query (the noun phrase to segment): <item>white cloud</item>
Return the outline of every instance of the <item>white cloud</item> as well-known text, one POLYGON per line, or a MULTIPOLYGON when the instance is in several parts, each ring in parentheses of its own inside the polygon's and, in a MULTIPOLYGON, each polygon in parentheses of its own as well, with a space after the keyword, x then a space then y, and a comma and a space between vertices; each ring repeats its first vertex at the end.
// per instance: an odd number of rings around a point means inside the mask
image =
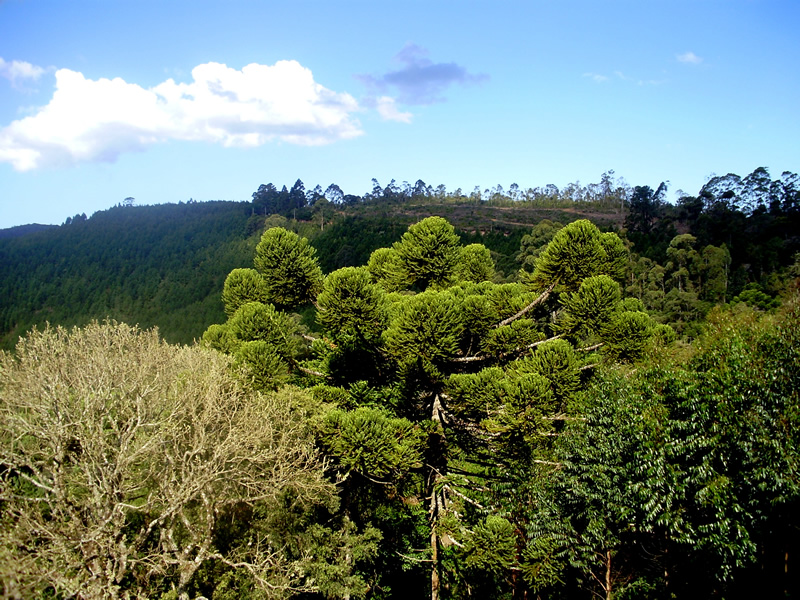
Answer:
POLYGON ((14 60, 9 62, 0 57, 0 76, 9 80, 12 86, 16 88, 20 87, 20 81, 31 80, 36 81, 45 73, 45 69, 27 62, 14 60))
POLYGON ((690 51, 689 51, 682 54, 676 55, 677 60, 680 62, 690 64, 698 64, 704 60, 690 51))
POLYGON ((382 96, 375 99, 376 109, 380 116, 385 120, 396 121, 410 124, 413 116, 411 112, 400 112, 398 109, 394 98, 387 96, 382 96))
POLYGON ((607 76, 599 74, 587 72, 583 74, 583 77, 589 78, 593 81, 597 83, 602 83, 608 81, 609 78, 607 76))
POLYGON ((362 135, 360 124, 351 114, 361 109, 355 99, 347 93, 334 92, 315 82, 311 71, 295 61, 280 61, 271 66, 251 64, 237 70, 218 63, 203 64, 192 69, 192 83, 176 83, 172 78, 152 88, 146 89, 118 78, 92 80, 75 71, 64 69, 56 70, 56 90, 50 102, 35 114, 13 122, 0 131, 0 161, 11 163, 16 170, 25 171, 47 166, 62 166, 95 161, 113 161, 124 152, 142 150, 151 144, 173 140, 208 142, 225 146, 254 147, 275 140, 301 145, 321 145, 362 135))

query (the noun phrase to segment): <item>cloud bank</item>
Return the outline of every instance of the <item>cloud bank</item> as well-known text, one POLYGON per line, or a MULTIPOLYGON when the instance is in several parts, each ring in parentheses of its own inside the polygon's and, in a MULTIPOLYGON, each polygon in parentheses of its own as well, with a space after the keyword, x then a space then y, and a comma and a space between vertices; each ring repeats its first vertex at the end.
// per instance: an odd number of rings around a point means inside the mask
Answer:
MULTIPOLYGON (((315 82, 311 71, 295 61, 280 61, 272 65, 250 64, 239 70, 217 63, 202 64, 192 69, 192 83, 177 83, 171 79, 149 89, 119 79, 87 79, 81 73, 67 69, 57 69, 55 92, 50 102, 33 115, 13 122, 0 130, 0 162, 9 162, 18 172, 51 166, 68 166, 84 162, 115 161, 121 153, 143 150, 150 145, 171 140, 206 142, 229 147, 256 147, 274 140, 301 145, 323 145, 363 134, 359 123, 352 115, 361 108, 350 94, 334 92, 315 82)), ((16 67, 17 72, 35 74, 35 70, 16 67)))
POLYGON ((488 80, 488 76, 483 74, 476 75, 468 73, 465 68, 455 63, 435 63, 430 60, 426 49, 415 44, 407 44, 394 58, 402 67, 379 76, 369 75, 358 75, 358 79, 371 89, 382 94, 388 90, 392 90, 403 105, 425 105, 444 101, 444 91, 455 83, 464 85, 478 83, 488 80))

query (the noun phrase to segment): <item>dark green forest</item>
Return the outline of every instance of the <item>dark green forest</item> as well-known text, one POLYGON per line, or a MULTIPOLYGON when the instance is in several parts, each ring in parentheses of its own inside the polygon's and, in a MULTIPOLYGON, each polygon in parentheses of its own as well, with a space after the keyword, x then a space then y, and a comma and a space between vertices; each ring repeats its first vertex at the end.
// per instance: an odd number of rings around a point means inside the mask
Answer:
POLYGON ((609 171, 598 184, 456 191, 423 183, 379 185, 360 197, 338 188, 260 185, 250 201, 116 207, 45 229, 0 238, 0 326, 6 351, 0 352, 0 581, 4 597, 103 598, 697 598, 799 597, 800 580, 800 177, 788 172, 773 180, 764 167, 748 175, 713 176, 697 194, 668 203, 667 184, 631 186, 609 171))

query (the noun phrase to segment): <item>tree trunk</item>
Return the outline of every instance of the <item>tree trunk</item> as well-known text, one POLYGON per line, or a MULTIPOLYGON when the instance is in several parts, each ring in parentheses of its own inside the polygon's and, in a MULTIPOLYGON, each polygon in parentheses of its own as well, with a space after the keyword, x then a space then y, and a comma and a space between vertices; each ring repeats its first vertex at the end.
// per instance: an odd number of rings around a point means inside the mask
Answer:
MULTIPOLYGON (((437 490, 437 485, 443 476, 445 465, 441 463, 442 452, 433 461, 429 481, 430 504, 429 513, 431 532, 430 540, 432 565, 431 580, 431 600, 439 600, 441 583, 439 548, 439 541, 437 528, 439 513, 444 508, 442 495, 437 490)), ((443 412, 440 397, 436 394, 433 401, 431 418, 438 425, 437 430, 433 435, 439 439, 434 443, 430 447, 440 449, 444 446, 445 438, 442 413, 443 412)))
POLYGON ((438 555, 438 540, 435 523, 431 527, 431 541, 432 561, 433 561, 431 577, 431 600, 439 600, 440 592, 439 558, 438 555))

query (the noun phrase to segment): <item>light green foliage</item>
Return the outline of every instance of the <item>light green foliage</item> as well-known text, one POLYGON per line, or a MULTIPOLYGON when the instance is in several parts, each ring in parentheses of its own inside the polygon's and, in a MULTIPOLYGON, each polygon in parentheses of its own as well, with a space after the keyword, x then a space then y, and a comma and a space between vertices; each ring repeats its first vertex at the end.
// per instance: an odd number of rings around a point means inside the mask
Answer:
POLYGON ((608 232, 600 234, 600 242, 605 254, 605 260, 600 272, 609 276, 616 281, 623 281, 627 274, 627 264, 629 257, 629 251, 620 237, 612 232, 608 232))
MULTIPOLYGON (((395 246, 374 251, 367 267, 342 268, 327 276, 316 299, 317 319, 326 336, 311 343, 314 360, 303 363, 303 370, 320 372, 314 397, 337 407, 315 425, 320 445, 346 477, 341 492, 349 514, 364 519, 377 505, 388 508, 392 497, 424 498, 431 529, 424 534, 440 554, 434 566, 437 573, 458 556, 466 562, 451 567, 463 577, 451 590, 492 596, 510 583, 510 570, 527 545, 523 537, 515 534, 525 528, 525 512, 508 500, 526 487, 540 465, 551 465, 553 448, 581 379, 581 364, 572 345, 590 346, 604 340, 609 356, 633 359, 643 352, 655 324, 642 312, 639 300, 621 301, 618 281, 625 273, 627 250, 616 234, 603 234, 586 220, 558 229, 555 225, 539 233, 551 242, 539 253, 531 284, 492 284, 493 265, 488 250, 477 243, 461 249, 452 227, 442 218, 429 218, 411 226, 395 246), (449 549, 439 540, 464 539, 462 550, 449 549), (483 512, 463 511, 483 504, 483 512)), ((209 331, 208 342, 220 347, 238 342, 237 360, 256 388, 279 385, 297 366, 299 336, 294 322, 269 304, 251 303, 242 305, 230 318, 225 330, 209 331), (277 335, 279 329, 288 332, 288 339, 277 335)))
POLYGON ((502 284, 490 285, 484 284, 480 291, 486 297, 497 314, 499 319, 508 317, 515 314, 536 297, 536 294, 530 292, 524 284, 517 283, 502 284))
POLYGON ((496 410, 491 411, 489 417, 483 424, 487 431, 499 437, 491 445, 505 460, 525 462, 531 458, 532 451, 541 448, 546 439, 541 435, 551 429, 551 423, 544 419, 555 413, 558 407, 551 380, 539 373, 511 372, 500 382, 497 393, 501 403, 496 410))
POLYGON ((562 403, 572 396, 579 386, 579 364, 571 345, 564 340, 554 340, 538 347, 531 356, 514 362, 509 365, 509 372, 518 374, 529 373, 537 373, 547 378, 555 398, 562 403))
POLYGON ((585 279, 581 284, 577 292, 564 294, 561 301, 567 312, 560 324, 565 331, 587 330, 593 332, 605 329, 609 325, 613 315, 617 309, 620 301, 619 285, 608 275, 597 275, 585 279))
POLYGON ((316 258, 314 249, 305 238, 301 238, 295 233, 279 227, 275 227, 264 232, 257 246, 254 261, 255 267, 261 274, 266 285, 269 301, 278 306, 287 308, 306 304, 313 301, 321 289, 323 277, 316 258))
POLYGON ((465 334, 465 353, 470 354, 478 349, 481 342, 492 330, 493 326, 498 322, 499 317, 495 308, 485 294, 478 293, 470 294, 470 291, 479 292, 475 290, 467 290, 467 294, 459 302, 465 334))
POLYGON ((373 280, 385 290, 388 292, 396 292, 405 288, 408 284, 408 278, 399 255, 395 249, 391 248, 379 248, 372 252, 369 259, 367 267, 373 280))
POLYGON ((484 354, 492 356, 512 356, 521 351, 525 350, 529 345, 544 340, 544 335, 540 330, 538 325, 534 320, 520 318, 506 326, 489 330, 481 343, 480 349, 484 354))
POLYGON ((498 576, 504 575, 514 562, 516 553, 516 541, 512 525, 504 518, 497 516, 488 516, 484 522, 475 527, 474 532, 465 540, 463 552, 465 569, 474 570, 498 576))
POLYGON ((654 339, 664 346, 671 344, 676 341, 677 337, 676 333, 672 327, 666 324, 656 324, 653 330, 653 339, 654 339))
POLYGON ((204 333, 202 339, 202 345, 227 354, 233 352, 237 344, 237 340, 233 337, 227 324, 211 324, 204 333))
POLYGON ((245 380, 251 384, 254 389, 265 390, 277 389, 288 380, 289 370, 287 362, 277 351, 275 346, 266 341, 256 340, 243 342, 239 344, 234 354, 235 360, 234 364, 242 369, 245 380))
POLYGON ((592 223, 586 220, 578 220, 559 230, 545 249, 535 261, 535 269, 531 279, 531 283, 542 288, 555 284, 559 284, 569 291, 577 289, 585 278, 600 274, 607 274, 613 277, 624 271, 624 267, 627 257, 622 253, 620 245, 601 233, 592 223))
POLYGON ((235 357, 235 365, 243 370, 245 378, 257 389, 274 389, 287 381, 289 371, 295 364, 301 345, 298 325, 294 318, 278 311, 270 304, 263 304, 259 302, 248 302, 237 309, 224 326, 217 326, 208 336, 206 343, 218 349, 232 353, 235 357), (222 333, 218 334, 221 327, 222 333))
POLYGON ((693 287, 691 279, 696 267, 696 263, 698 259, 698 253, 693 249, 696 242, 696 238, 689 234, 681 234, 672 239, 667 250, 667 257, 669 261, 666 266, 666 270, 680 292, 691 291, 693 287))
POLYGON ((457 374, 451 375, 446 384, 446 389, 449 400, 449 405, 460 417, 478 421, 485 419, 490 411, 494 410, 500 401, 499 389, 505 376, 504 371, 498 367, 489 367, 473 374, 457 374))
POLYGON ((461 318, 456 306, 451 302, 452 296, 446 292, 427 291, 416 295, 406 297, 397 303, 389 327, 383 336, 388 351, 400 362, 411 362, 421 359, 432 365, 440 365, 457 354, 463 329, 461 318))
POLYGON ((485 281, 491 281, 495 274, 494 264, 489 250, 481 244, 469 244, 461 249, 460 255, 454 273, 455 279, 460 282, 473 282, 477 283, 485 281))
POLYGON ((341 335, 356 335, 366 340, 377 340, 388 323, 387 306, 383 290, 371 281, 370 274, 366 268, 345 267, 332 273, 326 277, 322 290, 317 300, 317 320, 334 340, 341 335))
POLYGON ((701 283, 702 295, 704 299, 714 302, 724 302, 728 285, 728 272, 731 262, 731 257, 727 248, 724 244, 719 247, 711 245, 705 247, 700 254, 697 268, 701 283))
POLYGON ((620 310, 625 311, 632 311, 647 312, 643 302, 639 298, 633 297, 627 297, 622 299, 618 306, 620 310))
POLYGON ((389 418, 382 410, 366 407, 362 407, 350 412, 335 409, 328 414, 322 426, 321 441, 326 448, 346 471, 354 471, 371 480, 398 485, 412 469, 421 467, 421 453, 427 433, 406 419, 389 418))
POLYGON ((619 313, 609 324, 604 336, 606 344, 603 350, 609 356, 616 360, 625 361, 634 360, 642 356, 654 331, 656 324, 648 314, 636 311, 625 311, 619 313))
POLYGON ((444 286, 452 275, 459 259, 459 239, 451 225, 442 217, 429 217, 411 226, 398 242, 393 247, 397 253, 407 274, 408 284, 425 291, 430 285, 444 286))
POLYGON ((274 306, 257 302, 250 302, 241 306, 230 318, 227 325, 232 336, 238 341, 243 342, 260 340, 270 344, 284 360, 292 360, 299 347, 298 332, 298 327, 295 321, 289 316, 276 310, 274 306))
POLYGON ((780 306, 780 301, 767 295, 758 284, 748 284, 740 293, 731 300, 731 304, 743 303, 749 306, 762 310, 767 311, 775 309, 780 306))
POLYGON ((266 304, 269 300, 269 292, 262 276, 255 269, 236 268, 226 278, 223 289, 222 296, 225 312, 230 317, 242 305, 248 302, 260 302, 266 304))

